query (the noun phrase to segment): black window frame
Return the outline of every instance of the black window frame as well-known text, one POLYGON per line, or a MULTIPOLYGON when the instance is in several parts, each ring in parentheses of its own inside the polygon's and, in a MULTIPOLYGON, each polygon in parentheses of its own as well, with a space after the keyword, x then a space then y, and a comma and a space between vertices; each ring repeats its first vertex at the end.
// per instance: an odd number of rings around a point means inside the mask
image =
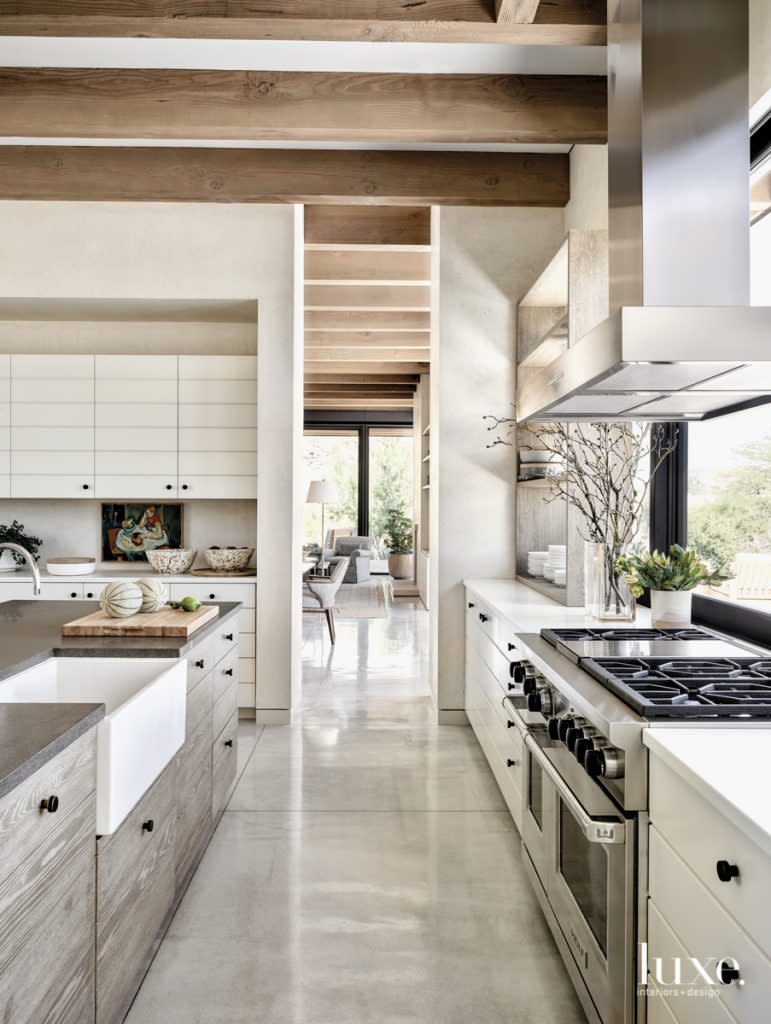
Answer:
MULTIPOLYGON (((650 548, 666 552, 674 542, 686 547, 688 535, 688 450, 689 424, 685 422, 665 424, 669 439, 677 432, 678 442, 676 449, 655 474, 651 483, 650 502, 650 548)), ((744 607, 735 602, 694 593, 693 598, 693 623, 766 647, 771 647, 771 613, 744 607)), ((733 411, 765 403, 756 401, 744 403, 733 411)), ((647 594, 641 603, 648 604, 647 594)))

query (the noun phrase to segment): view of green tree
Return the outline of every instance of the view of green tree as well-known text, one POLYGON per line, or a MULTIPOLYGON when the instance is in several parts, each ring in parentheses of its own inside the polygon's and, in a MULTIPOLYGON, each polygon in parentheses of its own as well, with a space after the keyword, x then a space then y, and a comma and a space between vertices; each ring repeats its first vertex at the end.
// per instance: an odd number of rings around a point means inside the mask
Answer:
POLYGON ((370 436, 370 532, 380 557, 385 557, 386 552, 383 541, 388 513, 393 509, 400 509, 411 518, 413 498, 413 440, 410 435, 394 436, 370 436))

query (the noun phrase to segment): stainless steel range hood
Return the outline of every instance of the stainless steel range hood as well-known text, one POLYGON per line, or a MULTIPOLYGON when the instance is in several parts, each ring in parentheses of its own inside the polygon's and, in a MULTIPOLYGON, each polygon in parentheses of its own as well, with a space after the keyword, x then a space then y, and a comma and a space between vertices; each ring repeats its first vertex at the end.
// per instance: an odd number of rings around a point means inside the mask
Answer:
POLYGON ((749 25, 748 0, 608 0, 610 316, 548 365, 520 374, 517 403, 519 420, 622 418, 647 419, 699 419, 771 395, 771 308, 749 306, 749 25))

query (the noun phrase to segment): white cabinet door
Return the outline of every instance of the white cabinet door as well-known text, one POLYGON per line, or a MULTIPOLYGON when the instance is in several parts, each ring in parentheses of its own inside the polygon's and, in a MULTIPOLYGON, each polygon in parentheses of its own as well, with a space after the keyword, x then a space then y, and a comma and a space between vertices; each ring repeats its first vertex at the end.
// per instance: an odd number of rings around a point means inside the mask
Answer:
POLYGON ((94 438, 94 357, 90 355, 11 355, 10 360, 10 496, 16 498, 92 498, 94 494, 94 469, 93 460, 94 438))
POLYGON ((188 498, 257 499, 257 356, 180 356, 179 404, 179 474, 180 496, 188 498))
POLYGON ((44 581, 41 587, 41 599, 46 600, 84 600, 86 585, 82 583, 62 582, 63 583, 44 581))
POLYGON ((178 446, 177 356, 121 356, 97 356, 95 364, 95 491, 98 498, 129 499, 140 500, 177 497, 178 490, 177 450, 178 446))

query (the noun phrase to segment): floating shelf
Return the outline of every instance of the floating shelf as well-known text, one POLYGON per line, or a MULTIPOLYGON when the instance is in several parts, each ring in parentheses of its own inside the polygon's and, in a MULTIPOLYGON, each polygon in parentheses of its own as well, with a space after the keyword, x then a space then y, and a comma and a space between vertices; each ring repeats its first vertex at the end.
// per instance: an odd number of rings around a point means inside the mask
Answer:
POLYGON ((560 586, 543 578, 517 575, 516 580, 549 597, 566 604, 566 586, 560 586))

